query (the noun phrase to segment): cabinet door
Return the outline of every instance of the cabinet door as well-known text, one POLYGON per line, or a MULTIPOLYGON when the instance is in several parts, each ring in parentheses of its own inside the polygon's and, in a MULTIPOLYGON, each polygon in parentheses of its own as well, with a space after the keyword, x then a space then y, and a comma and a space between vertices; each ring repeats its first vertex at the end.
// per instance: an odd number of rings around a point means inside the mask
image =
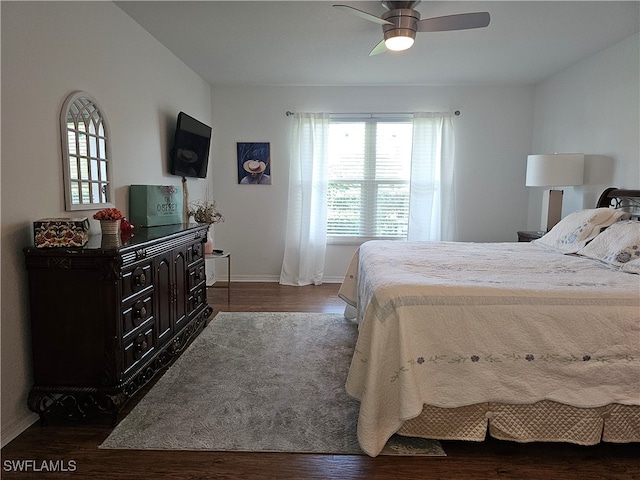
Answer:
POLYGON ((157 346, 161 345, 173 336, 173 321, 174 293, 172 273, 174 267, 173 262, 173 256, 172 251, 157 258, 155 262, 155 284, 157 288, 157 307, 156 313, 157 335, 157 346))
POLYGON ((187 275, 187 266, 186 249, 178 249, 174 251, 173 264, 174 283, 175 305, 175 332, 177 333, 184 323, 187 315, 187 296, 188 292, 187 275))

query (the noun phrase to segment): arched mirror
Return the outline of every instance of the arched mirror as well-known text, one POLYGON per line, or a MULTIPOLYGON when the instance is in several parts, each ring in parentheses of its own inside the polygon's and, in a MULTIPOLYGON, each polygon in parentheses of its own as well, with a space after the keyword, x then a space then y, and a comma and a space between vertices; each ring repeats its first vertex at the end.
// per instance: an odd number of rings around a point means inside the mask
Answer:
POLYGON ((109 158, 110 153, 108 124, 103 110, 92 96, 85 92, 73 92, 65 101, 61 113, 61 126, 62 154, 65 189, 65 206, 67 211, 99 209, 113 206, 113 194, 111 164, 109 158))

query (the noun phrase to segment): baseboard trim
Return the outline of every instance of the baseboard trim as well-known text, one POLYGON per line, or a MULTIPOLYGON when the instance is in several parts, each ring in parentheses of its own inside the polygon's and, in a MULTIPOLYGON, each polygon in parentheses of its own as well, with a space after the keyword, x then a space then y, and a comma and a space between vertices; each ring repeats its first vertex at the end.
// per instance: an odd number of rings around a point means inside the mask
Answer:
POLYGON ((30 413, 25 416, 13 422, 5 428, 2 429, 1 436, 1 448, 3 448, 40 419, 38 414, 30 413))
MULTIPOLYGON (((262 276, 246 275, 231 275, 231 282, 258 282, 279 283, 279 276, 273 275, 262 276)), ((225 279, 221 277, 219 281, 224 281, 225 279)))
MULTIPOLYGON (((281 277, 277 276, 264 276, 242 275, 232 275, 231 279, 232 283, 235 282, 240 282, 255 283, 259 282, 274 283, 278 283, 281 277)), ((323 277, 323 283, 342 283, 345 277, 323 277)), ((226 279, 221 277, 220 281, 224 282, 226 279)))
POLYGON ((342 283, 344 280, 344 276, 339 276, 341 277, 324 277, 323 279, 323 283, 342 283))

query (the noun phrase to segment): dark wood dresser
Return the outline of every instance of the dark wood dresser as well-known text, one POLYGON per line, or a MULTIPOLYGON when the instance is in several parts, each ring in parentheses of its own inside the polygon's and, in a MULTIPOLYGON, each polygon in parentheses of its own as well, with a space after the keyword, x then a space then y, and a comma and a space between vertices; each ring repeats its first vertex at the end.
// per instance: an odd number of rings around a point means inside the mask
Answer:
POLYGON ((208 226, 191 224, 134 229, 133 237, 123 243, 116 238, 95 234, 83 248, 28 248, 24 249, 29 279, 34 381, 28 400, 29 408, 41 416, 56 415, 68 418, 85 418, 98 413, 112 414, 114 422, 125 403, 159 371, 171 363, 201 331, 213 309, 207 304, 204 251, 208 226))

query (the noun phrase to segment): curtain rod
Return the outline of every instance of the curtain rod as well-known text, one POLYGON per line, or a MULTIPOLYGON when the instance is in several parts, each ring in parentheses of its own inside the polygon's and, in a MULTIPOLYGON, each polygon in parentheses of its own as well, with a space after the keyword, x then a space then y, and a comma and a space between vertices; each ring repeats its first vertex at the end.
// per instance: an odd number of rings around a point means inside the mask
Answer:
MULTIPOLYGON (((397 112, 393 112, 389 113, 385 113, 385 114, 390 115, 400 114, 405 115, 409 113, 405 112, 399 113, 397 112)), ((291 111, 286 111, 285 115, 289 117, 295 115, 295 113, 291 111)), ((460 110, 456 110, 453 112, 455 116, 459 116, 461 114, 460 110)), ((369 113, 355 114, 356 115, 370 115, 371 113, 372 112, 367 112, 369 113)), ((382 112, 377 112, 380 113, 382 112)))

